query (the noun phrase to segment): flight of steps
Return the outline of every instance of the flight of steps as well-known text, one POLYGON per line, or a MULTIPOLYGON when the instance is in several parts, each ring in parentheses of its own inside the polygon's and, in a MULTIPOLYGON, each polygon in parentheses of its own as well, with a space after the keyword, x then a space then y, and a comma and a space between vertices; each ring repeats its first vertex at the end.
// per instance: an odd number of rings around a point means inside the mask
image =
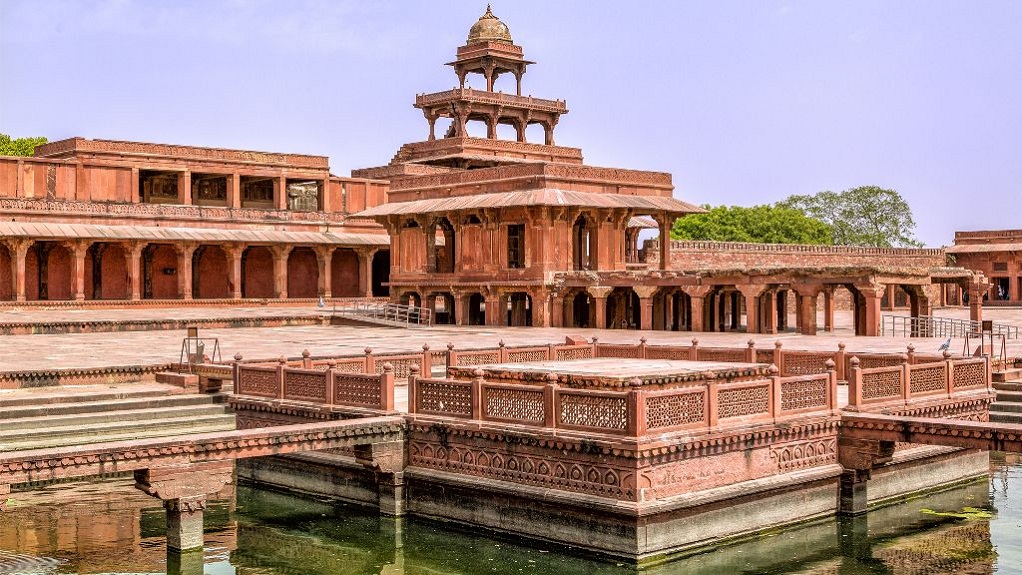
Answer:
POLYGON ((995 401, 990 404, 990 422, 1022 424, 1022 369, 1012 368, 1004 371, 994 373, 992 384, 996 392, 995 401))
POLYGON ((235 415, 226 413, 225 405, 218 402, 216 396, 167 392, 159 389, 102 391, 62 396, 0 396, 0 453, 14 451, 137 439, 231 430, 236 428, 235 415))

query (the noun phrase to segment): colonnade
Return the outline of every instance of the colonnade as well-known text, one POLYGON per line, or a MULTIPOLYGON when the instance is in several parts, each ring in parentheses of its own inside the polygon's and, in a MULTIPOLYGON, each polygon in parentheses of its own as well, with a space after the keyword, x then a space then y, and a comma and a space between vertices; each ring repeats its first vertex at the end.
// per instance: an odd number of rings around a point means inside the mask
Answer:
POLYGON ((88 239, 58 240, 11 238, 0 244, 0 299, 17 301, 46 300, 108 300, 254 298, 369 297, 373 295, 373 260, 380 248, 364 246, 302 245, 136 241, 114 242, 88 239))

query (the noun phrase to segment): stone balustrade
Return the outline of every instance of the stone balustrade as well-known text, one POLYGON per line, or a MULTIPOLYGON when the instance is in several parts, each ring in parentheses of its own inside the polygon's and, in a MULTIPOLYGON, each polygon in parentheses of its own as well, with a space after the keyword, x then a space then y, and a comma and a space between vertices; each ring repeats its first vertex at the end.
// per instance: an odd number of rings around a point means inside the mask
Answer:
POLYGON ((935 399, 954 399, 970 395, 990 395, 990 359, 986 357, 952 359, 949 354, 939 361, 911 364, 907 355, 901 355, 898 364, 886 366, 864 367, 858 357, 851 357, 849 375, 849 402, 846 409, 853 411, 876 411, 902 408, 911 405, 916 401, 935 399))
POLYGON ((249 365, 236 362, 234 366, 235 391, 238 396, 313 403, 323 405, 363 408, 391 412, 395 410, 395 368, 389 363, 381 363, 379 367, 380 373, 376 373, 375 358, 367 359, 363 365, 372 367, 372 373, 352 373, 336 369, 335 361, 328 363, 325 370, 314 368, 306 357, 308 364, 297 367, 290 367, 283 357, 276 366, 249 365))

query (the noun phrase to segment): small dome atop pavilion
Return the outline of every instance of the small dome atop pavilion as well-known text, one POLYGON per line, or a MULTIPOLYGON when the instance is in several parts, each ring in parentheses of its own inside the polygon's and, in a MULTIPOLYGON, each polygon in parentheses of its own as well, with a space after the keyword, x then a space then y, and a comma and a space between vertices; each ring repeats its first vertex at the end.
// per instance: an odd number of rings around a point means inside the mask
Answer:
POLYGON ((503 42, 513 44, 510 32, 506 24, 492 14, 491 8, 488 4, 486 11, 470 29, 466 44, 470 44, 489 41, 503 42))

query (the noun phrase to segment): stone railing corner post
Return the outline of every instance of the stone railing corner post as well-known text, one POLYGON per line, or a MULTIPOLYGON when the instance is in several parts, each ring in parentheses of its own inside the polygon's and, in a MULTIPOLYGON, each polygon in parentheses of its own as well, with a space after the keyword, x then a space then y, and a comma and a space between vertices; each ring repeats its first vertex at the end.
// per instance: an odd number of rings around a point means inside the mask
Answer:
POLYGON ((627 395, 626 422, 627 435, 631 437, 641 437, 647 435, 646 408, 645 393, 642 389, 642 381, 638 378, 634 378, 629 383, 630 388, 627 395))
POLYGON ((333 358, 327 361, 327 369, 325 373, 327 390, 327 401, 328 405, 335 405, 337 400, 338 394, 337 385, 335 377, 337 362, 333 358))
POLYGON ((862 403, 862 375, 860 367, 860 360, 855 355, 849 360, 850 370, 848 377, 848 404, 847 408, 851 411, 858 411, 862 403))
POLYGON ((232 366, 232 374, 234 389, 235 393, 241 393, 242 388, 241 377, 241 362, 244 358, 240 352, 234 355, 232 366))
POLYGON ((409 366, 408 386, 407 409, 409 414, 417 413, 418 381, 420 375, 420 371, 418 367, 414 365, 409 366))
POLYGON ((698 353, 699 341, 696 337, 691 340, 691 346, 689 349, 689 361, 698 361, 698 353))
POLYGON ((422 350, 421 373, 432 375, 432 355, 430 351, 430 347, 428 343, 424 343, 422 346, 422 350))
POLYGON ((458 365, 457 358, 457 353, 454 346, 453 342, 449 342, 446 347, 447 347, 446 367, 447 367, 446 373, 449 374, 450 372, 450 367, 458 365))
POLYGON ((838 383, 837 366, 841 364, 829 358, 825 364, 827 371, 828 378, 827 385, 827 408, 833 415, 837 410, 837 401, 838 383))
POLYGON ((599 349, 598 336, 593 335, 592 340, 592 358, 599 358, 599 349))
POLYGON ((544 427, 549 428, 557 428, 557 416, 558 408, 557 403, 558 377, 555 373, 549 373, 546 377, 546 384, 544 387, 544 427))
POLYGON ((373 355, 373 349, 367 346, 364 350, 365 359, 364 364, 364 369, 363 373, 368 374, 372 374, 376 373, 376 361, 373 355))
POLYGON ((312 369, 312 365, 311 354, 307 348, 302 351, 302 367, 305 369, 312 369))
POLYGON ((285 372, 287 368, 287 359, 282 354, 278 359, 278 365, 276 371, 276 377, 277 389, 276 398, 280 400, 284 399, 285 388, 284 384, 285 378, 285 372))
POLYGON ((948 350, 944 350, 942 355, 943 355, 946 366, 946 385, 945 390, 948 400, 952 397, 954 390, 954 374, 955 364, 951 357, 951 352, 948 350))
POLYGON ((747 343, 746 358, 747 363, 756 363, 757 355, 756 357, 755 340, 749 339, 747 343))
POLYGON ((708 427, 714 430, 718 425, 719 416, 718 409, 718 384, 716 380, 716 374, 712 372, 708 372, 705 376, 706 382, 708 407, 707 409, 708 427))
POLYGON ((783 345, 781 341, 777 341, 774 345, 775 350, 774 353, 774 359, 773 363, 778 369, 780 374, 786 374, 786 365, 784 360, 784 356, 783 345))
POLYGON ((385 362, 382 367, 383 371, 380 375, 380 409, 386 411, 394 411, 395 407, 395 372, 394 367, 390 362, 385 362))
POLYGON ((779 370, 776 365, 771 364, 768 369, 768 372, 771 382, 769 406, 769 414, 775 423, 781 415, 783 402, 781 379, 779 370))
POLYGON ((901 366, 902 399, 907 405, 911 400, 911 370, 909 356, 906 354, 900 354, 901 366))
POLYGON ((645 336, 640 337, 640 342, 638 346, 638 359, 646 359, 647 340, 645 336))
POLYGON ((484 416, 482 402, 482 389, 484 381, 484 371, 480 368, 476 368, 473 372, 474 378, 471 383, 471 388, 470 392, 472 419, 478 421, 484 420, 484 416))
POLYGON ((505 343, 502 338, 498 343, 498 363, 507 363, 507 351, 505 343))

